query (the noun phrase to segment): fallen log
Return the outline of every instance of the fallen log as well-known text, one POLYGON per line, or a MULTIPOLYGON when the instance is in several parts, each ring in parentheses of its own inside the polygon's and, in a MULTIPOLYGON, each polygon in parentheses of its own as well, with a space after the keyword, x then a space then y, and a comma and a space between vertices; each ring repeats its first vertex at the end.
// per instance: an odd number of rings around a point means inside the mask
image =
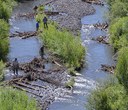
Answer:
POLYGON ((31 84, 30 82, 22 80, 22 82, 27 84, 33 86, 46 89, 48 88, 46 86, 42 86, 37 84, 31 84))
POLYGON ((114 66, 107 65, 101 64, 101 70, 107 72, 114 74, 114 71, 116 67, 114 66))
POLYGON ((21 32, 15 31, 17 32, 9 36, 12 37, 22 37, 20 38, 25 39, 31 37, 36 36, 41 32, 43 31, 38 32, 36 31, 25 32, 21 32))
POLYGON ((102 1, 98 0, 82 0, 82 1, 90 4, 94 4, 104 6, 104 3, 102 1))
POLYGON ((38 97, 43 97, 41 96, 40 95, 33 92, 21 87, 16 85, 12 85, 13 88, 16 88, 26 92, 34 95, 38 97))
POLYGON ((14 84, 24 87, 29 89, 36 90, 35 88, 24 83, 18 82, 14 82, 14 84))
POLYGON ((35 11, 34 13, 21 13, 23 14, 20 13, 15 16, 15 18, 22 18, 33 19, 36 15, 35 11))
POLYGON ((49 16, 54 15, 54 16, 59 14, 59 12, 47 11, 44 12, 44 13, 49 16))
POLYGON ((107 22, 103 23, 99 23, 99 22, 95 24, 92 25, 95 27, 95 28, 103 30, 107 29, 109 25, 108 24, 107 22))
POLYGON ((108 46, 109 42, 108 44, 107 37, 105 36, 100 36, 96 38, 93 38, 91 39, 100 43, 107 44, 108 46))

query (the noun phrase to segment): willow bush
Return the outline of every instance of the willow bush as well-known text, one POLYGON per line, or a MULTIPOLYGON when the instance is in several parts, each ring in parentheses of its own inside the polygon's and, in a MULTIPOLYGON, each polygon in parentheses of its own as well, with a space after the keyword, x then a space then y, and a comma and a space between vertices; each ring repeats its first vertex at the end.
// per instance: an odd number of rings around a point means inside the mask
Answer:
POLYGON ((11 15, 12 10, 14 5, 15 5, 15 1, 13 0, 0 0, 0 60, 3 59, 1 60, 5 60, 8 53, 9 47, 9 23, 8 22, 11 15))
POLYGON ((19 91, 15 89, 9 88, 0 88, 0 110, 40 110, 38 109, 37 109, 37 105, 35 100, 28 97, 25 92, 19 91))
POLYGON ((0 81, 2 81, 4 77, 4 68, 5 66, 1 60, 0 63, 0 81))
POLYGON ((127 91, 128 89, 128 47, 124 47, 126 48, 123 48, 120 50, 117 64, 116 69, 116 75, 121 85, 122 84, 125 88, 127 91))
POLYGON ((115 20, 112 24, 111 26, 110 24, 110 30, 109 28, 110 36, 110 41, 111 43, 114 47, 115 48, 119 49, 120 48, 128 46, 128 17, 122 17, 124 18, 119 18, 115 20))
POLYGON ((97 87, 97 89, 96 89, 92 92, 88 98, 88 102, 86 106, 87 106, 87 110, 127 110, 128 106, 128 95, 127 95, 125 90, 124 87, 118 84, 107 83, 107 84, 102 85, 104 86, 97 87))
POLYGON ((6 58, 7 53, 8 55, 9 47, 9 36, 8 38, 9 34, 9 25, 6 23, 8 22, 6 22, 2 19, 0 19, 0 59, 5 60, 6 58))
POLYGON ((128 45, 128 19, 127 14, 128 16, 128 0, 107 0, 108 3, 110 8, 109 9, 110 27, 109 25, 110 29, 109 27, 110 36, 110 40, 111 44, 115 47, 114 48, 118 50, 120 48, 124 47, 128 45))
MULTIPOLYGON (((82 67, 81 66, 85 53, 85 49, 82 45, 82 43, 80 39, 80 37, 76 36, 75 36, 68 31, 64 29, 58 29, 58 28, 57 24, 51 21, 49 21, 48 28, 49 26, 48 30, 46 29, 45 28, 41 34, 41 37, 45 46, 52 52, 60 58, 62 59, 63 63, 65 63, 67 67, 71 67, 76 68, 82 67)), ((44 15, 38 15, 37 18, 38 22, 39 20, 42 28, 43 28, 43 24, 42 22, 43 16, 46 16, 44 15)))

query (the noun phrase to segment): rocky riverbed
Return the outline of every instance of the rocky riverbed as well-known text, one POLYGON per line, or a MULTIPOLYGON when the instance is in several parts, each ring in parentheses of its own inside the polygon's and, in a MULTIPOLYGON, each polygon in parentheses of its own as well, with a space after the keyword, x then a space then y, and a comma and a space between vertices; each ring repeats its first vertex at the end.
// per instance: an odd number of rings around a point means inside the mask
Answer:
POLYGON ((59 12, 60 14, 54 17, 53 16, 53 20, 54 20, 61 26, 59 27, 63 27, 71 31, 73 31, 80 30, 81 26, 81 18, 84 16, 92 14, 95 12, 95 9, 92 7, 93 6, 87 3, 81 1, 83 0, 56 0, 53 2, 49 3, 49 5, 53 7, 53 10, 59 12))

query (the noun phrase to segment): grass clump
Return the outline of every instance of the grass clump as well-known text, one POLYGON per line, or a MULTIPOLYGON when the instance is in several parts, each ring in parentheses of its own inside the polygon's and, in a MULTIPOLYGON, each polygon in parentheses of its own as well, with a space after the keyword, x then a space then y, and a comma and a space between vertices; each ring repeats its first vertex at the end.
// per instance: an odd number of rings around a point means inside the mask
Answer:
POLYGON ((74 86, 75 82, 75 80, 76 79, 72 78, 67 82, 65 83, 65 87, 67 88, 71 88, 70 89, 74 86))
POLYGON ((36 101, 34 99, 30 99, 26 94, 27 93, 23 92, 10 88, 0 88, 0 109, 3 110, 40 110, 38 109, 37 108, 36 101))
POLYGON ((69 67, 68 72, 71 76, 76 76, 76 72, 77 73, 74 69, 75 68, 70 68, 69 67))

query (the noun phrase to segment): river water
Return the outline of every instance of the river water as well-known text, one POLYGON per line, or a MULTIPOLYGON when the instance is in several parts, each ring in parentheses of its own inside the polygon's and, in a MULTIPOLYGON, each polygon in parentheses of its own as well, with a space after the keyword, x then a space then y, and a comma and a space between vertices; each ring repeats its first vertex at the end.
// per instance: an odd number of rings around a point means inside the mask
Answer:
POLYGON ((75 80, 76 81, 73 93, 74 94, 58 98, 51 106, 50 104, 49 110, 86 110, 85 104, 87 103, 87 98, 91 91, 92 90, 96 87, 96 85, 100 83, 101 80, 104 80, 111 76, 109 74, 104 72, 99 70, 101 66, 101 64, 106 64, 111 65, 115 64, 115 63, 112 58, 113 54, 113 51, 111 47, 107 45, 101 44, 91 40, 92 37, 95 38, 99 36, 103 36, 108 34, 107 33, 106 31, 101 31, 100 29, 96 29, 91 25, 98 22, 102 23, 102 22, 106 21, 105 16, 104 16, 107 11, 107 6, 103 7, 104 6, 99 6, 93 5, 96 10, 96 13, 92 15, 86 16, 81 19, 82 26, 81 33, 81 37, 83 44, 87 50, 87 55, 85 56, 86 64, 85 64, 86 66, 80 71, 81 75, 76 77, 75 80))
MULTIPOLYGON (((86 62, 85 67, 80 71, 81 75, 77 76, 75 79, 76 82, 74 87, 73 94, 66 95, 62 97, 56 98, 56 100, 50 105, 48 109, 51 110, 86 110, 85 103, 86 105, 88 95, 90 94, 90 91, 94 89, 101 79, 102 80, 107 79, 108 76, 109 78, 109 74, 99 70, 102 63, 103 64, 107 64, 112 65, 115 63, 112 58, 113 54, 113 51, 111 47, 107 45, 101 44, 91 40, 92 37, 97 37, 101 35, 107 35, 107 32, 99 30, 100 29, 96 29, 91 25, 94 23, 106 21, 104 17, 104 15, 107 10, 107 6, 103 7, 94 5, 95 10, 96 8, 96 13, 93 15, 86 16, 81 19, 82 25, 83 25, 81 31, 81 37, 83 44, 87 50, 85 58, 86 62)), ((39 51, 41 44, 37 38, 35 37, 31 37, 33 38, 23 39, 25 40, 18 38, 10 38, 10 51, 8 57, 11 62, 16 56, 21 63, 30 61, 35 57, 41 56, 39 55, 39 51)), ((25 13, 32 12, 32 8, 36 5, 42 4, 41 3, 46 0, 36 0, 32 1, 27 1, 23 3, 20 3, 14 10, 12 16, 10 20, 11 27, 10 29, 10 33, 14 33, 16 31, 22 32, 27 31, 35 31, 35 23, 36 23, 34 19, 29 20, 21 19, 15 19, 15 15, 19 13, 25 13)))

